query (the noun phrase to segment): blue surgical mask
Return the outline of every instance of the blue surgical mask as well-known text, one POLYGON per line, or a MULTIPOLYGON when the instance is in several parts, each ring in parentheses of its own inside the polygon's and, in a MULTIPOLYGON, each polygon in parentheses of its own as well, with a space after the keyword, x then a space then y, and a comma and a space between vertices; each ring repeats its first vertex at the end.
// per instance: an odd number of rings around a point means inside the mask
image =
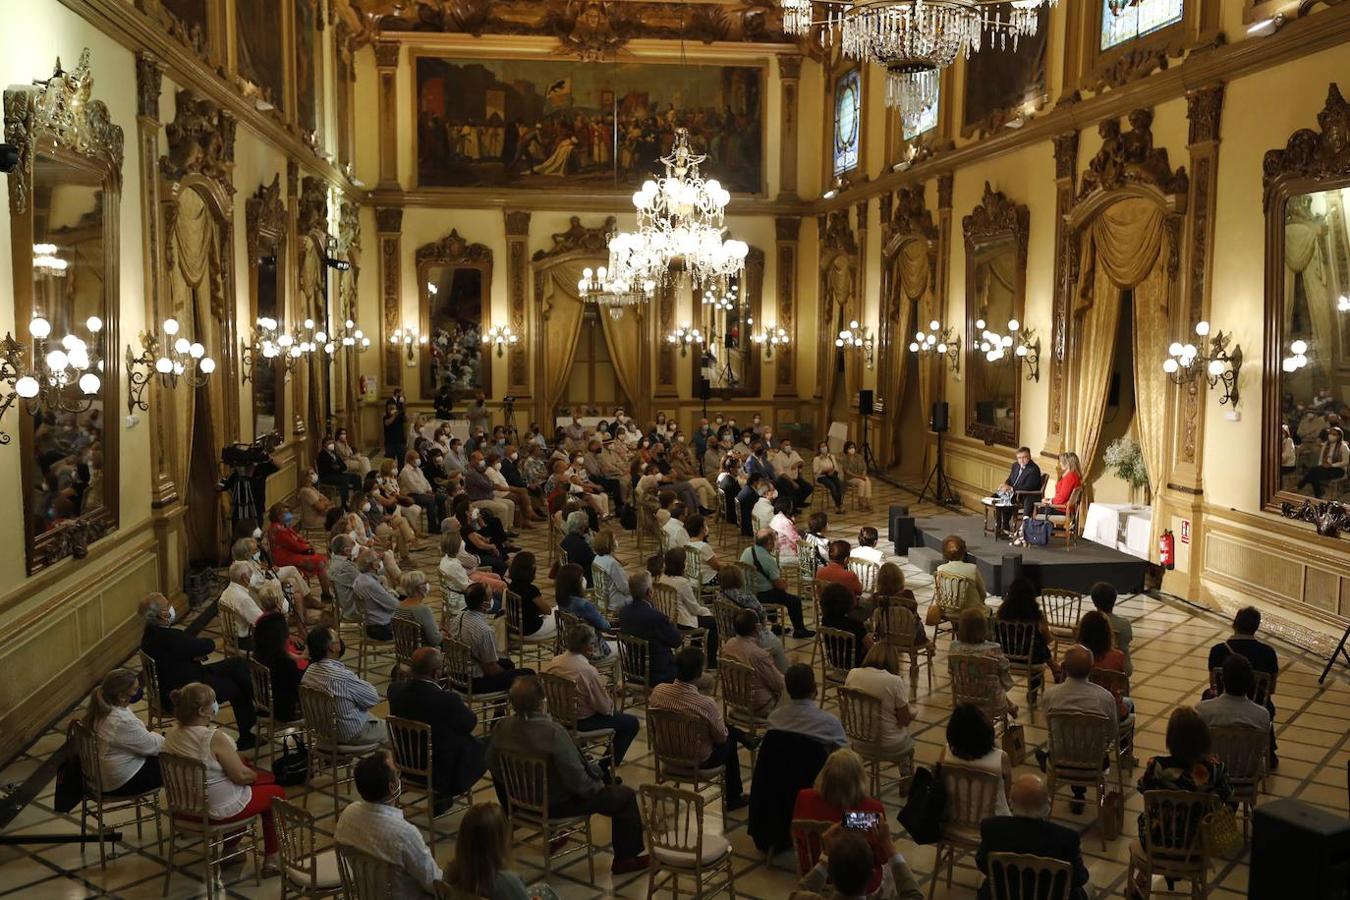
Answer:
POLYGON ((292 524, 293 518, 293 514, 289 511, 282 514, 281 520, 284 525, 289 526, 292 524))
POLYGON ((220 708, 218 701, 213 701, 211 705, 212 712, 211 714, 213 719, 218 716, 220 708))
POLYGON ((143 686, 138 686, 137 690, 128 699, 128 704, 134 704, 140 701, 144 696, 144 690, 143 686))

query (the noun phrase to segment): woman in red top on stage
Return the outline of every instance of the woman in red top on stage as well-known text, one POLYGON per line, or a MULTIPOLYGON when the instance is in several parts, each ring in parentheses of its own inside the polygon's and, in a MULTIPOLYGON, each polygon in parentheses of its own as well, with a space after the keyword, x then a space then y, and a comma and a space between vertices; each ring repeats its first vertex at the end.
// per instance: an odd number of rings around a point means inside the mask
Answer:
POLYGON ((1082 486, 1083 482, 1080 459, 1075 452, 1063 452, 1059 458, 1061 474, 1056 484, 1054 497, 1048 505, 1042 505, 1042 509, 1058 514, 1064 514, 1068 503, 1074 490, 1082 486))
POLYGON ((327 556, 317 552, 307 540, 292 527, 293 515, 285 503, 276 503, 269 510, 269 524, 267 533, 269 554, 274 565, 280 567, 289 565, 294 566, 304 575, 316 577, 319 581, 325 601, 333 596, 332 584, 327 573, 327 556))

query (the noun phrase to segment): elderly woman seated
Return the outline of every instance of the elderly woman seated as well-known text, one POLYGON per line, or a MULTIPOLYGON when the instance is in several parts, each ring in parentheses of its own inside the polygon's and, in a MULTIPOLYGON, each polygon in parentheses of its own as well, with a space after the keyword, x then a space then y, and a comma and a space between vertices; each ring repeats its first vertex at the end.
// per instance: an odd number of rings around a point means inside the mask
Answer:
POLYGON ((1006 694, 1013 686, 1010 664, 1000 644, 989 639, 989 622, 987 613, 982 609, 968 609, 963 611, 958 619, 956 637, 949 651, 949 670, 954 671, 960 658, 974 656, 988 657, 997 660, 999 681, 1002 690, 997 697, 989 698, 989 702, 1012 716, 1016 716, 1017 708, 1006 694))
POLYGON ((246 536, 235 541, 231 549, 232 560, 248 563, 253 570, 265 580, 272 579, 278 580, 289 589, 290 597, 302 621, 308 622, 307 602, 310 598, 310 590, 307 580, 296 567, 287 565, 283 566, 273 566, 270 559, 266 558, 257 539, 246 536))

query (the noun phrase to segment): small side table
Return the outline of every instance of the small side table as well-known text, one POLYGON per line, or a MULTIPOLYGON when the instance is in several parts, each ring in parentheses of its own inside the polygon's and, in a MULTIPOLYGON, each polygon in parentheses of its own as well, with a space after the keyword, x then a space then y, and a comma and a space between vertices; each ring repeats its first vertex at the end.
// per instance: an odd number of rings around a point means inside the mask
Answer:
POLYGON ((985 515, 983 530, 984 534, 990 534, 997 538, 1000 536, 999 519, 999 512, 1005 509, 1009 510, 1013 508, 1014 504, 1010 502, 1002 502, 996 497, 985 496, 981 500, 985 515))

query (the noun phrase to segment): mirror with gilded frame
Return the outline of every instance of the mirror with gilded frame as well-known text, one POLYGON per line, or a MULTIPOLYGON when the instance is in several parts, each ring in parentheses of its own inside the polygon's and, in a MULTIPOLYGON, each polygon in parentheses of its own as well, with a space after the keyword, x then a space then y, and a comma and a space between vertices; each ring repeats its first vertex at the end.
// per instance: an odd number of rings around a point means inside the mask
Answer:
POLYGON ((966 258, 966 434, 989 443, 1018 447, 1018 409, 1020 397, 1021 366, 1015 354, 1016 336, 1024 313, 1029 222, 1029 208, 1012 201, 986 183, 982 202, 963 218, 966 258))
POLYGON ((693 369, 693 396, 701 397, 702 379, 707 378, 709 393, 728 399, 734 397, 758 397, 760 392, 761 363, 767 345, 754 346, 753 335, 767 333, 761 319, 765 257, 763 251, 751 246, 747 254, 743 277, 730 280, 724 285, 692 292, 697 318, 693 325, 700 329, 704 339, 698 363, 693 369))
POLYGON ((9 177, 14 296, 24 374, 36 379, 16 385, 16 393, 29 396, 16 403, 22 456, 23 512, 27 568, 30 575, 68 556, 83 558, 90 544, 115 530, 118 523, 118 404, 119 215, 124 133, 110 121, 106 105, 93 98, 88 49, 73 71, 62 70, 59 60, 51 79, 5 90, 5 140, 17 148, 19 163, 9 177))
POLYGON ((1350 500, 1350 351, 1350 106, 1333 83, 1318 119, 1320 130, 1302 129, 1290 138, 1285 149, 1270 150, 1265 158, 1267 236, 1266 259, 1266 368, 1263 437, 1263 496, 1270 509, 1289 503, 1298 508, 1307 500, 1350 500))
MULTIPOLYGON (((270 185, 263 185, 246 203, 250 301, 254 322, 263 317, 284 323, 285 298, 287 216, 279 173, 270 185)), ((254 438, 273 433, 281 435, 284 419, 284 368, 280 358, 268 360, 259 355, 253 360, 252 387, 254 438)))
POLYGON ((482 342, 482 334, 490 326, 490 298, 493 260, 491 249, 485 245, 469 242, 453 229, 445 238, 418 248, 415 254, 421 309, 420 334, 427 336, 427 346, 421 355, 421 385, 424 398, 433 398, 443 386, 449 386, 456 399, 481 393, 491 396, 491 346, 482 342))

